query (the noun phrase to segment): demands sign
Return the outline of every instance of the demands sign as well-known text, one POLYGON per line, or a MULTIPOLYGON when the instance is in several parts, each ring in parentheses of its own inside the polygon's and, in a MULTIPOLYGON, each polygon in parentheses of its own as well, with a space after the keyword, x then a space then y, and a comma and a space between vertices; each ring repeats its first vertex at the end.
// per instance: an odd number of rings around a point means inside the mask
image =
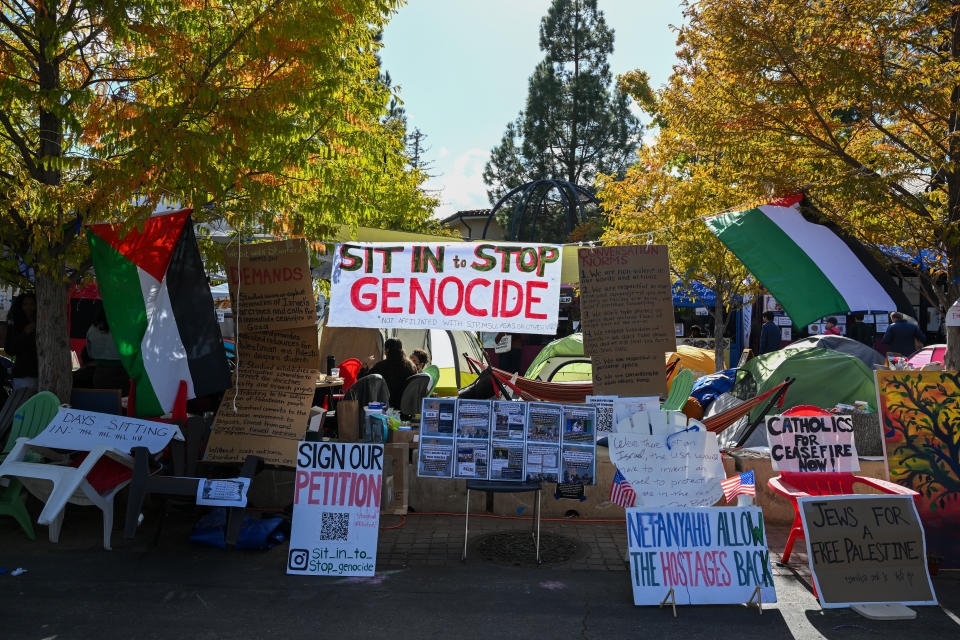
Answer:
POLYGON ((766 542, 762 512, 759 507, 718 507, 714 508, 626 509, 631 575, 635 605, 660 604, 672 588, 677 604, 725 604, 750 602, 759 587, 762 602, 776 602, 776 596, 766 542))
POLYGON ((353 576, 373 576, 375 571, 381 497, 384 447, 378 444, 352 444, 321 442, 300 442, 297 448, 297 468, 287 574, 353 576))
POLYGON ((859 459, 855 445, 852 418, 848 416, 798 416, 774 415, 765 417, 768 440, 771 450, 773 470, 793 472, 847 472, 860 470, 859 459))
POLYGON ((544 334, 556 332, 558 319, 561 264, 561 247, 555 245, 471 243, 432 243, 418 244, 359 243, 338 245, 334 256, 329 325, 380 328, 428 328, 544 334))
POLYGON ((928 572, 924 534, 912 496, 845 495, 826 498, 817 496, 798 499, 811 571, 822 606, 826 608, 873 603, 900 603, 908 605, 937 604, 928 572))

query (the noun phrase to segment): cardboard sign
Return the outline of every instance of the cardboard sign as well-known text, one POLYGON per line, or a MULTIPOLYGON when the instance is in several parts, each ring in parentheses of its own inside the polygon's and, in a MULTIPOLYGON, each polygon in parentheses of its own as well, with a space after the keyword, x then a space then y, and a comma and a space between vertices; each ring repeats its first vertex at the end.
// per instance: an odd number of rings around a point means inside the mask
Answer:
POLYGON ((613 394, 626 396, 659 395, 667 392, 663 360, 665 352, 675 350, 676 343, 667 247, 662 245, 581 248, 578 252, 581 292, 581 316, 585 353, 592 357, 594 389, 598 394, 613 394))
POLYGON ((375 571, 383 473, 384 445, 323 442, 299 442, 297 449, 293 508, 287 569, 287 574, 341 576, 373 576, 375 571))
POLYGON ((793 416, 771 415, 764 417, 774 470, 793 472, 847 472, 860 470, 859 459, 854 440, 853 418, 848 415, 814 416, 793 416))
POLYGON ((308 327, 258 333, 244 332, 238 337, 237 343, 238 361, 245 367, 288 367, 317 370, 321 368, 320 356, 316 328, 312 325, 308 327))
POLYGON ((656 605, 661 603, 672 587, 677 604, 721 604, 744 603, 751 600, 758 586, 764 603, 777 601, 766 540, 762 510, 758 507, 716 507, 712 508, 627 508, 626 513, 631 578, 635 605, 656 605))
POLYGON ((169 444, 171 439, 184 440, 177 425, 121 416, 67 408, 61 408, 44 430, 29 441, 31 445, 60 449, 80 451, 91 451, 100 446, 105 446, 127 453, 134 447, 145 446, 152 453, 157 453, 169 444))
POLYGON ((936 605, 937 601, 928 572, 924 533, 912 496, 845 495, 841 496, 813 496, 798 499, 811 571, 822 607, 829 608, 871 603, 901 603, 907 605, 936 605))
POLYGON ((231 293, 234 320, 241 333, 284 329, 316 325, 316 313, 309 262, 305 241, 301 238, 267 243, 241 245, 238 259, 236 244, 224 248, 224 259, 231 293))
POLYGON ((295 445, 304 436, 310 417, 310 409, 313 403, 316 375, 316 370, 244 367, 239 368, 240 386, 236 400, 237 412, 233 410, 233 391, 227 391, 215 417, 205 459, 211 461, 243 461, 250 453, 261 456, 266 463, 293 467, 295 445))
POLYGON ((636 494, 636 505, 647 507, 711 506, 722 497, 721 481, 726 478, 715 433, 701 431, 677 433, 667 436, 636 433, 613 433, 608 438, 610 459, 625 477, 636 494))
POLYGON ((316 311, 309 263, 305 242, 301 239, 240 246, 239 255, 235 246, 228 247, 224 253, 238 334, 236 386, 240 391, 226 391, 216 416, 204 459, 223 462, 241 462, 250 454, 261 456, 267 464, 293 467, 297 442, 304 437, 310 417, 320 361, 316 330, 316 311))
POLYGON ((597 422, 596 408, 590 405, 565 405, 546 403, 437 398, 424 398, 421 407, 421 437, 418 462, 418 476, 426 478, 458 478, 503 481, 533 481, 577 483, 591 485, 596 483, 596 460, 595 437, 597 422))
POLYGON ((377 243, 339 244, 334 255, 329 326, 436 329, 545 334, 555 334, 558 322, 562 247, 556 245, 473 243, 377 243))

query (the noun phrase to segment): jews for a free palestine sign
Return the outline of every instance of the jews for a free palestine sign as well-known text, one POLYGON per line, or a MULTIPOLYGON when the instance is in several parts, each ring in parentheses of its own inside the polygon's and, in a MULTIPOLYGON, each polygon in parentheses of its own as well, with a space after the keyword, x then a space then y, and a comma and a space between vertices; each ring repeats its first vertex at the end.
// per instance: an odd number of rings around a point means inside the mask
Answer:
POLYGON ((518 333, 552 334, 556 331, 558 319, 562 247, 556 245, 475 243, 378 243, 339 243, 334 254, 329 325, 380 328, 427 328, 518 333))

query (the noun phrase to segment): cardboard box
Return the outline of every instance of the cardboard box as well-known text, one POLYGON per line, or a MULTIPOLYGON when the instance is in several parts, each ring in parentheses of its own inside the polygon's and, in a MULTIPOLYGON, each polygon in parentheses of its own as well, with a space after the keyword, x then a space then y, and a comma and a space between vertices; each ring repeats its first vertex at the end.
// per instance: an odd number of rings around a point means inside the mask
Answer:
MULTIPOLYGON (((389 443, 384 445, 386 454, 392 457, 392 496, 389 502, 382 500, 381 505, 381 513, 397 515, 407 515, 409 503, 410 469, 410 445, 406 443, 389 443)), ((384 469, 384 477, 388 471, 384 469)))
POLYGON ((389 443, 404 443, 411 444, 419 441, 419 429, 403 430, 395 430, 391 429, 389 432, 389 443))

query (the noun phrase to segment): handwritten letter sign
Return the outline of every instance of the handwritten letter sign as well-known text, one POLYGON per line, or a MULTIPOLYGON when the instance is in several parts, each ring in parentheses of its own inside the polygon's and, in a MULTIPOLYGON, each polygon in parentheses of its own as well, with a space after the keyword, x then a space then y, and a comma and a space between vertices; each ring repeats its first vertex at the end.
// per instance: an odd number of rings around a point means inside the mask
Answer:
POLYGON ((558 320, 561 261, 561 247, 555 245, 472 243, 380 243, 339 244, 336 248, 333 265, 329 326, 465 330, 495 332, 555 334, 558 320))
POLYGON ((608 438, 611 460, 626 478, 637 495, 636 504, 648 507, 689 506, 709 506, 717 502, 722 495, 721 482, 725 476, 715 433, 688 432, 669 437, 669 448, 665 436, 633 433, 612 433, 608 438))
POLYGON ((772 415, 765 418, 768 439, 771 450, 773 470, 796 472, 844 472, 860 470, 858 454, 854 442, 853 422, 851 416, 790 416, 772 415))
POLYGON ((90 451, 99 446, 107 446, 128 453, 133 447, 144 446, 152 453, 160 452, 172 439, 183 439, 180 429, 175 425, 140 419, 66 408, 61 408, 44 430, 30 441, 32 445, 45 447, 83 451, 90 451))
POLYGON ((382 483, 384 445, 322 442, 300 442, 297 447, 297 469, 295 479, 293 512, 287 568, 287 574, 351 576, 373 576, 375 571, 382 483))
POLYGON ((822 606, 829 608, 871 603, 901 603, 907 605, 936 605, 937 601, 928 574, 924 534, 912 496, 845 495, 825 497, 815 496, 798 499, 812 575, 822 606))
POLYGON ((776 596, 766 542, 762 512, 759 507, 718 507, 661 509, 631 508, 626 511, 631 576, 635 605, 659 605, 672 587, 677 604, 724 604, 749 602, 758 586, 763 602, 776 602, 776 596))

